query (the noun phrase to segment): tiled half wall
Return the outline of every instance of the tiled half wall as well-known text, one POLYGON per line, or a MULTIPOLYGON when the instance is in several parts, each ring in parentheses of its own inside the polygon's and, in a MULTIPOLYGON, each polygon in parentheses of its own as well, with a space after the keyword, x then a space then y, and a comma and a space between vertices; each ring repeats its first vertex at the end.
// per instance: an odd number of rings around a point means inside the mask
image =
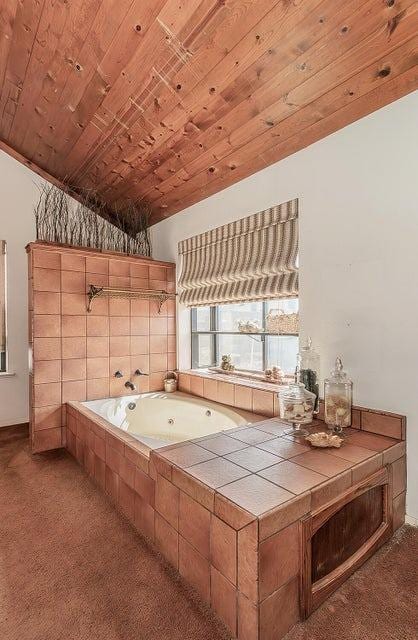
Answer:
POLYGON ((131 392, 123 385, 131 378, 140 392, 155 391, 163 388, 163 379, 166 371, 176 368, 175 301, 170 300, 164 303, 159 314, 157 301, 134 299, 101 298, 93 300, 91 313, 87 312, 87 291, 90 285, 135 288, 162 289, 173 293, 175 289, 175 266, 170 263, 157 262, 149 259, 32 242, 27 248, 29 263, 29 337, 31 354, 30 397, 30 429, 32 452, 38 452, 65 446, 65 416, 64 403, 70 400, 80 401, 125 395, 131 392), (150 376, 132 376, 137 368, 150 376), (119 369, 124 377, 115 378, 114 374, 119 369))

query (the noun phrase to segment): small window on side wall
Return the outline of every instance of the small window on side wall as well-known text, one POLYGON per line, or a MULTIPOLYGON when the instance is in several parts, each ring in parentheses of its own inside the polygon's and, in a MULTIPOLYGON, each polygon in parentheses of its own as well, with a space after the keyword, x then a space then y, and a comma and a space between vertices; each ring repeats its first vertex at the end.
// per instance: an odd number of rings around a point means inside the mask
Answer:
POLYGON ((6 310, 7 295, 6 282, 6 242, 0 239, 0 372, 6 372, 7 368, 7 344, 6 317, 7 319, 6 310))

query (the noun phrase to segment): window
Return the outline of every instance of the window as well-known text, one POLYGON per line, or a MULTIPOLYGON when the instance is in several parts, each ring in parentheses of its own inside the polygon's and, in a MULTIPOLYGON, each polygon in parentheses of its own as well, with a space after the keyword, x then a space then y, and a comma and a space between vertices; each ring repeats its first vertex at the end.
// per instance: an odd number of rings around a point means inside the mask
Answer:
POLYGON ((6 336, 6 245, 5 241, 0 240, 0 372, 5 372, 7 369, 7 359, 6 336))
POLYGON ((252 371, 262 371, 273 366, 280 366, 285 373, 291 373, 295 370, 298 347, 298 334, 269 333, 266 329, 266 316, 270 311, 279 310, 289 314, 298 312, 298 298, 251 302, 192 308, 192 368, 205 368, 219 365, 223 354, 230 354, 236 369, 252 371), (244 333, 239 330, 240 324, 249 322, 254 324, 254 330, 250 333, 244 333))

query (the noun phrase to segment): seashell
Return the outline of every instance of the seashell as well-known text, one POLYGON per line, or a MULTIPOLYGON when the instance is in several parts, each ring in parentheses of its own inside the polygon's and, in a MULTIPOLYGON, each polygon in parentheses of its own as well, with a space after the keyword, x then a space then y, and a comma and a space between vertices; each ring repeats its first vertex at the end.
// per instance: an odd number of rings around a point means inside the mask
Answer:
POLYGON ((340 448, 343 441, 343 439, 337 435, 324 432, 321 432, 307 435, 305 438, 312 446, 323 448, 330 447, 340 448))

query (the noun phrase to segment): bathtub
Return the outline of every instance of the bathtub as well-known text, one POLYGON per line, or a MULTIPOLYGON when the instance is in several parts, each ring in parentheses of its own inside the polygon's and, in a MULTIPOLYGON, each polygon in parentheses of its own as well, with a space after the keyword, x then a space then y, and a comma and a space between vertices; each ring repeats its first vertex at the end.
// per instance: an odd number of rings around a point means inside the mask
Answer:
POLYGON ((152 449, 156 449, 163 446, 205 436, 225 430, 262 420, 262 416, 233 408, 202 398, 193 396, 180 392, 169 393, 161 392, 147 393, 85 402, 81 404, 109 422, 114 426, 128 433, 152 449))

